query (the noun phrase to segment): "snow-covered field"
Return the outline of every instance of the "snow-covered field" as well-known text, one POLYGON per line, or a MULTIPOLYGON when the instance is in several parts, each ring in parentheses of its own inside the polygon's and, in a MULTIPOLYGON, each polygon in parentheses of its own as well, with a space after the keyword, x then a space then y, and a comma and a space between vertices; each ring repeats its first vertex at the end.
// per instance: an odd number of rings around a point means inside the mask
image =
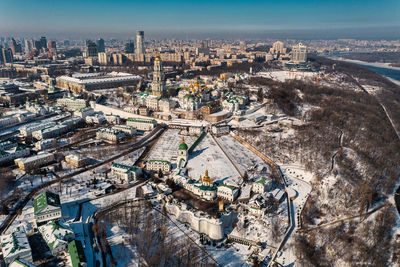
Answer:
POLYGON ((318 73, 312 72, 305 72, 297 71, 299 72, 281 71, 270 71, 266 72, 259 72, 258 75, 262 77, 269 78, 277 81, 284 82, 285 80, 298 79, 312 78, 318 73))
POLYGON ((187 166, 188 170, 189 176, 194 179, 199 179, 200 175, 204 176, 205 170, 207 169, 210 177, 215 181, 217 181, 234 184, 239 184, 241 181, 240 174, 236 170, 232 164, 212 138, 209 134, 207 134, 189 157, 187 166))

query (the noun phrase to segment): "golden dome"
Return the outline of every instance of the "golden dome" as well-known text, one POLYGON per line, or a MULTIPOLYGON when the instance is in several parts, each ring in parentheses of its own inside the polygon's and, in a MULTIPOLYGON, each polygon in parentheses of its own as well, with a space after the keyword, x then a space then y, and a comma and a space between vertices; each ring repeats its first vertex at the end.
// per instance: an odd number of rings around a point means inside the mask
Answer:
POLYGON ((161 53, 157 52, 157 57, 156 55, 155 61, 161 61, 160 54, 161 53))

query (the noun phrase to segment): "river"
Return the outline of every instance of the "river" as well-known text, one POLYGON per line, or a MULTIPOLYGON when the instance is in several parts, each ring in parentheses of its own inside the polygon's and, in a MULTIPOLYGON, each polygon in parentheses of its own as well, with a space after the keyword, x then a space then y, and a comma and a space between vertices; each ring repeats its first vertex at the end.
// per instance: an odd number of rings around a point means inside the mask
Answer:
POLYGON ((383 76, 388 77, 392 79, 396 80, 400 82, 400 70, 387 68, 373 66, 369 65, 365 65, 360 63, 353 63, 369 69, 383 76))

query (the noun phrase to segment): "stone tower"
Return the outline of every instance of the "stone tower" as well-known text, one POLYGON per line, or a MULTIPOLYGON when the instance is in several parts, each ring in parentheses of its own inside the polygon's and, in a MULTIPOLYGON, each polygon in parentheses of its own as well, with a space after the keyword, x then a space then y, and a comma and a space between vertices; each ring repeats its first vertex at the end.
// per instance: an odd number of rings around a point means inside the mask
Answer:
POLYGON ((186 165, 188 156, 188 147, 185 142, 184 139, 184 137, 182 137, 182 141, 178 148, 178 152, 177 163, 178 168, 182 168, 186 165))
POLYGON ((162 95, 164 94, 165 86, 165 79, 162 64, 162 62, 159 54, 157 54, 157 56, 154 61, 154 70, 153 75, 152 90, 152 94, 155 95, 162 95))

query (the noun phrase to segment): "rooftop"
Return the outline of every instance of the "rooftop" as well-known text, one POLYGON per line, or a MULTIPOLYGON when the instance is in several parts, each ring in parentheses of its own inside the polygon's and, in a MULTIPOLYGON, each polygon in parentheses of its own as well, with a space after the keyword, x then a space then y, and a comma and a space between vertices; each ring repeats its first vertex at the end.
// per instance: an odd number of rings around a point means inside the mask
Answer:
POLYGON ((36 214, 49 205, 58 207, 62 207, 61 206, 59 195, 56 194, 48 191, 43 191, 39 196, 34 199, 34 213, 36 214))

